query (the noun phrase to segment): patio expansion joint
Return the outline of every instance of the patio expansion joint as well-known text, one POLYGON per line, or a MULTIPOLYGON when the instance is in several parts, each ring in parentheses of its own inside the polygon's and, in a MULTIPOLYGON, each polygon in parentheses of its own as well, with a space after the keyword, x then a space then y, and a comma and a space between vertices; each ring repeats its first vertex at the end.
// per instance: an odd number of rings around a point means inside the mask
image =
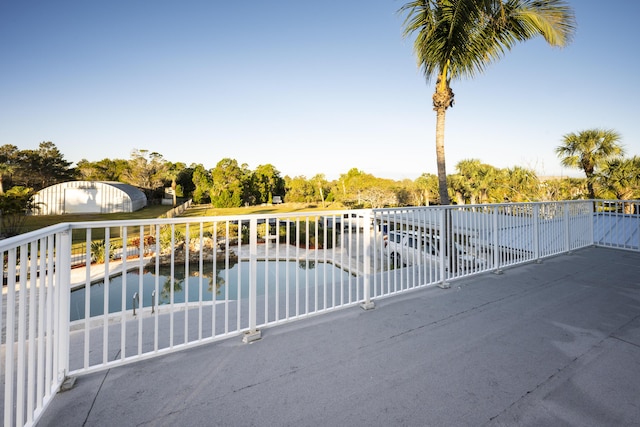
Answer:
POLYGON ((638 314, 638 315, 619 327, 609 335, 609 338, 611 338, 623 343, 630 345, 637 348, 640 348, 640 344, 626 340, 616 335, 616 333, 628 325, 633 323, 639 319, 640 319, 640 314, 638 314))
POLYGON ((571 373, 577 371, 577 366, 581 361, 595 357, 597 353, 599 353, 604 350, 603 343, 611 336, 609 335, 604 337, 589 347, 583 352, 570 360, 565 364, 558 368, 545 379, 534 386, 517 398, 509 405, 504 408, 501 412, 489 418, 487 422, 492 422, 503 414, 508 413, 515 407, 543 390, 547 390, 554 383, 561 383, 570 378, 571 373))
POLYGON ((563 366, 559 368, 547 378, 539 383, 515 400, 501 412, 489 418, 488 422, 491 422, 509 411, 541 390, 544 390, 553 383, 566 381, 570 378, 571 374, 577 370, 579 364, 586 365, 589 361, 594 359, 605 350, 607 340, 612 339, 631 345, 635 347, 640 347, 640 345, 630 342, 614 335, 627 325, 640 318, 640 314, 630 320, 609 333, 587 348, 580 354, 570 360, 563 366))
POLYGON ((609 337, 618 341, 632 346, 638 348, 640 348, 640 345, 636 343, 626 340, 616 336, 609 337))
POLYGON ((88 409, 84 420, 82 424, 82 426, 83 426, 87 425, 89 418, 90 417, 94 407, 99 397, 104 384, 111 370, 112 369, 108 369, 105 371, 99 386, 91 402, 91 404, 88 409))
POLYGON ((389 341, 426 328, 439 325, 449 321, 487 308, 493 305, 516 296, 520 295, 518 292, 503 296, 503 297, 474 306, 462 311, 454 313, 439 319, 411 328, 407 329, 374 342, 362 346, 358 348, 360 350, 379 343, 389 341))

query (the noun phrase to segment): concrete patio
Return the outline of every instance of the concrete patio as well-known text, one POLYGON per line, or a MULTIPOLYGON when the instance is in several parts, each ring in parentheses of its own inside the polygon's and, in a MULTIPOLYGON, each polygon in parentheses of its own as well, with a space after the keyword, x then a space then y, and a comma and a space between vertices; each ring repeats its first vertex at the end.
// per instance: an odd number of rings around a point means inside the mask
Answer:
POLYGON ((640 253, 598 248, 591 248, 507 270, 501 275, 488 273, 453 282, 450 289, 430 288, 376 301, 376 309, 367 311, 354 307, 263 330, 262 339, 248 345, 235 338, 77 378, 75 388, 57 395, 37 425, 42 426, 317 426, 514 426, 625 426, 640 425, 640 253))

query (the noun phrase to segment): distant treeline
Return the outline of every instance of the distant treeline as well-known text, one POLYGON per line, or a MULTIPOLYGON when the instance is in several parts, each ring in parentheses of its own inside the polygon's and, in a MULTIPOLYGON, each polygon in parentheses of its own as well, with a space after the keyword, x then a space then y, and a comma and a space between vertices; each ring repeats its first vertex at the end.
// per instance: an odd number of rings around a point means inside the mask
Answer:
MULTIPOLYGON (((210 203, 216 207, 235 207, 271 203, 275 201, 315 204, 330 207, 369 208, 438 204, 438 183, 435 175, 426 173, 414 180, 395 180, 377 177, 355 168, 330 181, 321 173, 312 177, 298 176, 283 176, 274 165, 264 164, 252 170, 234 159, 223 158, 212 169, 199 164, 173 163, 163 158, 161 154, 147 150, 134 150, 129 159, 105 159, 93 162, 83 159, 74 168, 52 142, 42 142, 36 150, 22 150, 12 145, 0 146, 0 195, 15 187, 37 191, 45 187, 70 180, 116 181, 130 184, 142 189, 151 201, 163 198, 166 188, 173 187, 178 197, 191 198, 196 203, 210 203)), ((487 203, 574 199, 587 197, 586 179, 567 178, 540 180, 533 170, 520 167, 500 169, 473 159, 460 161, 456 166, 456 173, 448 176, 449 193, 453 203, 487 203)))

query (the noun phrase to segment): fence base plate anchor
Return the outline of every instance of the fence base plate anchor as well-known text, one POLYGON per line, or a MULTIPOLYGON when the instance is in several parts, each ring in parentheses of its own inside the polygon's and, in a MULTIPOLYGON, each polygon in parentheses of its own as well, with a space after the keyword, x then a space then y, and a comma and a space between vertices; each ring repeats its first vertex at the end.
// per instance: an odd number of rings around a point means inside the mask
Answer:
POLYGON ((449 282, 442 282, 437 285, 437 286, 442 289, 450 289, 451 286, 449 282))
POLYGON ((64 381, 63 382, 60 387, 60 392, 64 392, 70 390, 74 387, 76 381, 76 377, 65 377, 64 381))
POLYGON ((496 269, 494 272, 494 274, 498 275, 502 275, 503 274, 503 270, 501 269, 496 269))
POLYGON ((257 330, 248 331, 244 332, 243 338, 242 339, 243 343, 250 343, 257 340, 261 339, 261 331, 256 329, 257 330))
POLYGON ((368 302, 364 302, 360 304, 360 307, 364 310, 370 310, 375 308, 375 304, 374 301, 370 301, 368 302))

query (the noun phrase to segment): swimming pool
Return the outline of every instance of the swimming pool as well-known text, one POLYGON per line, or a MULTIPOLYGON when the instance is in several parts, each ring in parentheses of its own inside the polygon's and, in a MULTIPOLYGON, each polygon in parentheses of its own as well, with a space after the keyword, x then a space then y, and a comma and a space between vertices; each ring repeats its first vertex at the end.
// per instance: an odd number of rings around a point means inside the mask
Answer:
MULTIPOLYGON (((215 273, 211 264, 201 269, 191 265, 187 276, 184 265, 174 267, 173 275, 169 267, 159 267, 159 274, 155 275, 155 267, 146 267, 141 277, 138 270, 112 277, 107 281, 103 281, 92 284, 90 288, 90 317, 103 315, 104 311, 105 290, 108 286, 108 306, 109 313, 121 312, 123 303, 122 286, 126 279, 125 300, 126 309, 131 310, 134 304, 133 299, 135 294, 139 292, 142 280, 142 292, 136 307, 150 307, 155 299, 156 305, 169 304, 173 296, 173 303, 197 302, 212 303, 214 294, 216 302, 241 299, 248 298, 249 291, 250 261, 241 261, 226 268, 216 268, 215 273), (157 282, 157 292, 154 297, 157 282)), ((299 288, 313 288, 317 285, 349 282, 352 278, 348 273, 332 264, 321 262, 289 260, 291 261, 257 261, 257 295, 281 293, 291 291, 297 282, 299 288)), ((70 321, 85 319, 85 288, 79 288, 71 291, 70 310, 70 321)))

